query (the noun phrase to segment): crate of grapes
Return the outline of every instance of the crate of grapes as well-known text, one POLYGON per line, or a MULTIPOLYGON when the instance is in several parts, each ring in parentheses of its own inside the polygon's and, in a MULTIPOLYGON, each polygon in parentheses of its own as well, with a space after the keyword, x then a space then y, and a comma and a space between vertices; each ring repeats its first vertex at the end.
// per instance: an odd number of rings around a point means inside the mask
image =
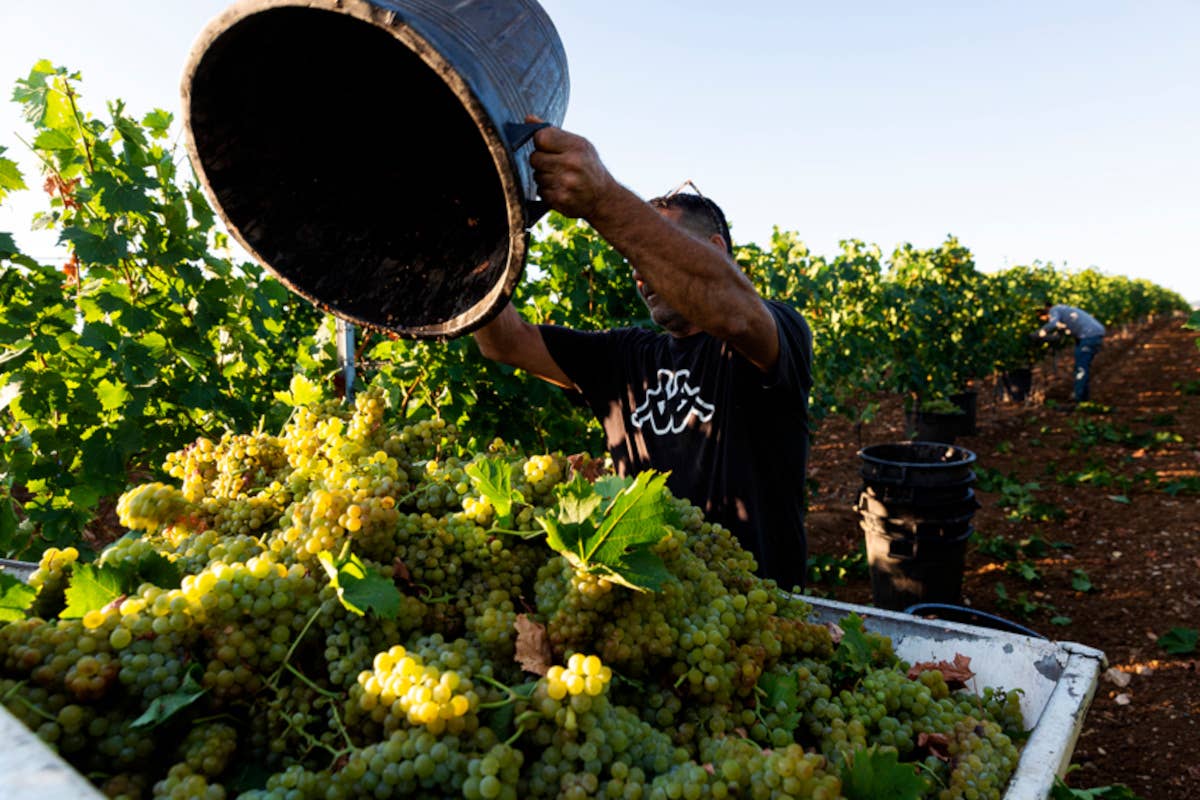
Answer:
POLYGON ((970 659, 969 668, 974 674, 971 684, 1021 689, 1021 712, 1031 732, 1003 800, 1043 800, 1048 797, 1056 777, 1065 775, 1106 660, 1104 652, 1075 643, 1059 642, 948 621, 923 619, 904 613, 809 597, 816 619, 834 624, 853 612, 864 617, 866 628, 890 637, 897 655, 910 663, 950 661, 959 655, 970 659))
MULTIPOLYGON (((902 613, 809 597, 816 619, 834 625, 851 613, 863 617, 866 629, 889 636, 899 656, 909 662, 951 661, 960 655, 970 659, 970 667, 979 686, 1020 687, 1021 710, 1032 732, 1022 751, 1020 761, 1003 796, 1004 800, 1043 800, 1048 797, 1056 776, 1064 775, 1106 659, 1103 652, 1074 643, 1056 642, 951 622, 923 619, 902 613)), ((17 800, 82 800, 103 797, 92 784, 75 771, 50 748, 0 705, 0 769, 6 788, 5 796, 17 800)))
POLYGON ((442 419, 387 425, 383 395, 371 390, 349 405, 298 409, 283 431, 203 438, 164 461, 172 483, 153 481, 128 490, 116 505, 120 524, 131 531, 85 563, 76 548, 48 548, 22 579, 20 565, 0 564, 0 758, 5 798, 166 797, 321 800, 415 796, 472 800, 608 797, 681 798, 775 796, 822 800, 1043 798, 1068 763, 1105 656, 1080 646, 795 596, 753 575, 754 562, 731 533, 667 490, 665 474, 606 475, 585 459, 524 452, 499 440, 477 453, 442 419))

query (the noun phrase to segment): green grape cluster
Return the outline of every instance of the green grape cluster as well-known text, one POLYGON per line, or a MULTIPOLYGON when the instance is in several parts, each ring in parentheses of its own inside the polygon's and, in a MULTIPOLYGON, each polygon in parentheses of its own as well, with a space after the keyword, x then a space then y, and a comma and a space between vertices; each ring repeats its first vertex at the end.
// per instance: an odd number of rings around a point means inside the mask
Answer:
POLYGON ((179 489, 162 483, 152 482, 140 486, 122 495, 117 506, 118 518, 121 524, 133 530, 152 532, 158 532, 182 518, 190 509, 191 505, 179 489))
POLYGON ((375 656, 372 670, 362 672, 357 679, 362 694, 351 692, 351 701, 356 701, 364 713, 369 714, 379 707, 388 719, 387 727, 394 730, 402 719, 413 725, 422 725, 436 735, 447 729, 454 733, 462 729, 464 715, 477 709, 479 701, 471 681, 455 670, 442 671, 409 654, 403 645, 396 645, 375 656))
POLYGON ((68 585, 72 572, 72 565, 78 561, 79 555, 78 549, 74 547, 59 548, 49 547, 42 553, 37 566, 28 579, 28 584, 37 591, 31 614, 46 619, 52 619, 64 608, 65 602, 64 592, 68 585))
POLYGON ((138 800, 179 797, 311 800, 400 797, 523 798, 841 798, 841 766, 868 747, 886 748, 930 777, 926 798, 997 798, 1015 767, 1023 724, 1019 691, 987 688, 979 696, 952 688, 937 669, 911 677, 884 637, 865 631, 869 660, 846 664, 829 628, 812 622, 807 602, 754 575, 755 562, 730 533, 685 500, 668 498, 672 515, 651 548, 669 576, 657 591, 634 591, 549 549, 540 525, 579 461, 556 453, 530 454, 496 439, 477 452, 459 441, 456 426, 438 418, 391 424, 383 393, 368 390, 349 403, 298 408, 278 436, 262 432, 204 437, 166 459, 163 472, 178 483, 145 483, 122 496, 118 513, 133 532, 98 555, 95 567, 137 578, 76 618, 64 619, 67 590, 84 559, 76 549, 47 550, 30 582, 39 592, 26 618, 0 624, 0 702, 110 796, 138 800), (356 606, 352 579, 330 580, 329 565, 349 552, 377 582, 365 593, 393 591, 392 615, 356 606), (518 500, 504 520, 470 474, 484 457, 504 464, 518 500), (247 782, 250 765, 268 776, 247 782))

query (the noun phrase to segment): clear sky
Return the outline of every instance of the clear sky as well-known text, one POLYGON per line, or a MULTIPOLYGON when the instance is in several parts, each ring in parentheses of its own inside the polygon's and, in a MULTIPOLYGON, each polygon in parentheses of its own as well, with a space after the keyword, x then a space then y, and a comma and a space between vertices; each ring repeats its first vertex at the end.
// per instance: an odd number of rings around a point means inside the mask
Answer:
MULTIPOLYGON (((841 3, 770 0, 542 0, 565 45, 573 88, 565 127, 590 137, 617 178, 646 198, 691 179, 726 209, 736 241, 766 243, 774 226, 797 231, 815 253, 834 254, 839 239, 858 238, 890 250, 903 241, 930 248, 952 233, 971 249, 981 270, 1038 261, 1149 279, 1200 302, 1200 4, 1196 0, 985 2, 879 2, 841 3)), ((195 36, 228 0, 0 0, 0 141, 22 165, 30 165, 15 132, 24 130, 9 90, 39 57, 83 72, 85 103, 98 110, 103 101, 121 96, 137 114, 159 106, 178 113, 180 73, 195 36)), ((27 219, 36 197, 0 210, 0 229, 13 232, 32 255, 53 248, 29 238, 27 219)))

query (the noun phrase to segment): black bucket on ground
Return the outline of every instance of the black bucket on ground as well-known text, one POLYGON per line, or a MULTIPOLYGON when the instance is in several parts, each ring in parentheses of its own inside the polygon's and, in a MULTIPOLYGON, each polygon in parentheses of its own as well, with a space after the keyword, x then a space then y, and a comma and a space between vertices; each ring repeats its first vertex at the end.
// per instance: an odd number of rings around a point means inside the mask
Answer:
POLYGON ((883 608, 899 611, 919 602, 960 603, 966 546, 973 530, 971 523, 979 504, 973 490, 975 453, 942 442, 905 442, 870 446, 859 452, 864 485, 859 500, 860 526, 865 537, 874 604, 883 608))
POLYGON ((1003 398, 1009 402, 1024 402, 1028 397, 1032 388, 1032 368, 1018 368, 1001 373, 1000 382, 1003 398))
POLYGON ((960 536, 970 529, 974 511, 955 517, 931 519, 913 516, 905 517, 895 517, 875 515, 860 510, 860 528, 865 532, 879 532, 889 536, 922 539, 952 539, 960 536))
POLYGON ((529 113, 556 125, 564 119, 569 91, 565 53, 550 19, 534 0, 240 0, 211 22, 194 45, 183 79, 183 118, 189 153, 201 181, 233 235, 292 291, 346 321, 412 338, 448 338, 472 331, 500 312, 524 272, 529 228, 543 212, 528 160, 532 127, 523 123, 529 113))
POLYGON ((963 519, 969 520, 980 506, 972 488, 968 488, 960 497, 935 500, 902 501, 898 500, 885 500, 865 490, 860 494, 858 509, 864 519, 870 518, 885 521, 895 525, 912 527, 920 523, 940 523, 963 519))
POLYGON ((964 502, 974 496, 973 487, 976 481, 976 476, 973 470, 968 470, 966 476, 959 480, 942 485, 915 486, 883 482, 870 476, 864 471, 860 472, 865 481, 862 496, 890 507, 916 506, 921 508, 964 502))
POLYGON ((967 449, 936 441, 915 441, 872 445, 861 450, 858 455, 862 462, 861 472, 867 484, 889 487, 945 487, 958 484, 968 478, 973 478, 972 465, 976 460, 975 454, 967 449))
POLYGON ((906 434, 915 440, 940 442, 948 444, 953 444, 962 431, 963 423, 963 414, 950 412, 916 411, 905 412, 906 434))
POLYGON ((949 396, 949 400, 963 412, 959 421, 959 434, 968 436, 977 434, 978 393, 972 389, 949 396))
POLYGON ((933 536, 917 537, 890 534, 880 531, 865 531, 867 557, 869 565, 873 602, 877 607, 900 611, 918 603, 960 604, 962 600, 962 586, 966 547, 974 529, 969 527, 956 537, 933 536))

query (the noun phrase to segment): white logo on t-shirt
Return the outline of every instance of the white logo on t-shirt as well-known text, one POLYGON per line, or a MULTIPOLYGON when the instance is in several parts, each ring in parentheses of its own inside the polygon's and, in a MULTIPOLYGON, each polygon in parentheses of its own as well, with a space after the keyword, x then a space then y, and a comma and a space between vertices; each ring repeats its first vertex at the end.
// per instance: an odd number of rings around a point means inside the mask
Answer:
POLYGON ((712 417, 716 406, 699 399, 700 390, 689 385, 690 370, 673 371, 660 369, 658 373, 658 387, 647 391, 645 401, 636 408, 631 416, 631 423, 640 430, 647 421, 655 434, 679 433, 686 427, 690 418, 695 415, 701 422, 708 422, 712 417))

